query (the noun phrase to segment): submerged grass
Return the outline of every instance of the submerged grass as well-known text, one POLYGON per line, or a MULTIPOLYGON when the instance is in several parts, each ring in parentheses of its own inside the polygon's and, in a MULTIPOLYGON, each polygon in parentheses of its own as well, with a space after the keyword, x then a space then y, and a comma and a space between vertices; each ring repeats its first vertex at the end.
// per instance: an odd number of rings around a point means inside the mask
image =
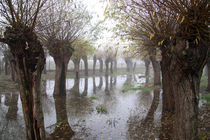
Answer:
POLYGON ((143 87, 139 86, 140 87, 135 87, 130 83, 125 83, 122 91, 123 93, 128 91, 131 90, 136 91, 137 90, 141 90, 143 92, 149 92, 153 89, 147 87, 143 87))
POLYGON ((206 94, 202 95, 201 99, 203 99, 207 101, 208 102, 204 103, 205 105, 210 106, 210 94, 206 94))
POLYGON ((96 96, 91 96, 90 99, 93 100, 97 100, 99 98, 96 96))
POLYGON ((101 105, 96 106, 96 109, 97 113, 105 114, 109 113, 108 112, 106 108, 103 104, 99 104, 101 105))
POLYGON ((205 73, 203 73, 201 78, 200 87, 207 87, 208 83, 207 76, 206 77, 205 73))

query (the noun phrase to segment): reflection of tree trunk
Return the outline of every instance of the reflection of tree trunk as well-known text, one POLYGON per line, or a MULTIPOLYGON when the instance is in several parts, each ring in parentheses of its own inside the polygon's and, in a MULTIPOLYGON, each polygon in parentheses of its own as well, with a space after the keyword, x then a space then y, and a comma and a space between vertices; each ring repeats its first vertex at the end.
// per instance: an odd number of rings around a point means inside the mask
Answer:
POLYGON ((8 111, 6 115, 6 118, 9 120, 16 120, 17 118, 17 114, 18 108, 17 103, 18 105, 18 94, 12 94, 12 96, 10 100, 9 99, 8 107, 9 105, 8 111))
POLYGON ((100 77, 100 81, 99 84, 98 89, 101 89, 103 85, 103 79, 104 78, 100 77))
POLYGON ((99 59, 100 65, 100 72, 103 72, 103 62, 102 58, 99 59))
POLYGON ((110 76, 110 90, 113 89, 113 78, 114 77, 110 76))
POLYGON ((66 78, 68 63, 70 59, 70 56, 60 56, 62 57, 58 57, 54 58, 54 59, 56 66, 55 84, 54 89, 54 93, 52 94, 57 95, 65 95, 66 93, 66 78))
POLYGON ((85 78, 85 85, 84 89, 83 96, 87 96, 88 86, 88 78, 85 78))
POLYGON ((105 75, 108 76, 109 72, 109 60, 107 58, 105 61, 106 70, 105 75))
POLYGON ((156 60, 155 56, 151 55, 153 56, 150 56, 150 60, 151 60, 154 72, 154 85, 160 85, 161 84, 160 79, 160 65, 158 61, 156 60))
MULTIPOLYGON (((154 121, 154 116, 155 112, 157 109, 159 104, 160 90, 159 88, 155 88, 153 93, 154 93, 153 99, 151 105, 145 118, 141 120, 140 121, 138 124, 136 120, 133 121, 137 124, 130 123, 132 124, 129 124, 129 128, 131 131, 132 133, 133 129, 134 128, 138 127, 137 131, 138 130, 137 136, 135 136, 131 135, 131 139, 139 139, 139 138, 144 140, 145 139, 155 139, 154 133, 155 134, 157 130, 156 124, 155 126, 154 121)), ((143 94, 147 95, 151 93, 150 92, 147 91, 143 94)), ((135 120, 135 117, 134 118, 135 120)))
POLYGON ((95 55, 94 54, 93 61, 93 74, 95 74, 96 62, 97 60, 95 55))
POLYGON ((117 77, 115 75, 114 79, 114 83, 112 83, 116 86, 117 81, 117 77))
POLYGON ((80 60, 79 59, 75 59, 73 60, 74 64, 74 70, 76 75, 75 78, 79 79, 79 68, 80 60))
POLYGON ((78 95, 80 94, 79 91, 79 85, 80 79, 75 78, 74 81, 74 85, 70 91, 71 92, 78 95))
POLYGON ((93 78, 93 93, 96 94, 96 88, 95 77, 91 77, 93 78))
POLYGON ((46 95, 46 86, 47 86, 46 82, 47 84, 46 80, 44 80, 42 81, 42 85, 41 89, 42 95, 46 95))
POLYGON ((106 93, 109 92, 109 85, 108 76, 105 76, 105 84, 106 82, 105 87, 105 91, 106 93))
POLYGON ((144 60, 145 66, 145 73, 146 81, 146 85, 150 84, 149 83, 150 67, 149 69, 150 64, 150 60, 146 59, 144 60))
POLYGON ((85 76, 88 76, 88 61, 87 56, 84 56, 83 59, 85 67, 85 76))
POLYGON ((70 139, 74 134, 74 133, 69 124, 68 121, 67 113, 66 108, 66 96, 54 96, 55 105, 56 113, 56 118, 57 122, 56 123, 56 127, 54 131, 51 135, 53 138, 54 139, 70 139))
POLYGON ((150 108, 147 114, 147 115, 144 120, 144 123, 148 123, 147 122, 151 123, 152 121, 149 120, 154 120, 154 113, 157 109, 159 103, 160 89, 159 88, 155 88, 154 91, 154 95, 152 103, 150 108))
POLYGON ((207 91, 210 91, 210 59, 209 57, 207 64, 207 68, 208 82, 207 91))

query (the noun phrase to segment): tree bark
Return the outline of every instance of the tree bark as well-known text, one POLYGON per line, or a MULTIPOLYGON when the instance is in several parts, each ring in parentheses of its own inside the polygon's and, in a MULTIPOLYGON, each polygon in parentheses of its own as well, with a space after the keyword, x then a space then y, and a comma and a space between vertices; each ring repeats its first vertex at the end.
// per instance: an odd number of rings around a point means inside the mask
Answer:
POLYGON ((4 53, 6 53, 7 60, 9 65, 11 76, 12 81, 16 81, 15 82, 17 81, 16 70, 16 63, 14 58, 11 52, 8 51, 4 53))
POLYGON ((74 66, 75 76, 76 74, 75 78, 78 79, 79 79, 79 68, 80 60, 76 59, 73 60, 74 64, 74 66))
POLYGON ((114 71, 117 72, 117 59, 115 59, 114 62, 114 71))
POLYGON ((163 94, 162 99, 163 97, 162 104, 163 104, 162 109, 163 115, 166 111, 167 112, 171 114, 175 113, 175 103, 174 94, 172 88, 172 77, 173 75, 169 72, 171 72, 168 66, 170 65, 171 61, 171 57, 168 56, 166 52, 162 52, 162 60, 160 64, 161 65, 162 79, 162 87, 163 91, 162 96, 163 94))
POLYGON ((103 70, 103 61, 101 57, 99 60, 100 66, 100 70, 99 70, 102 74, 103 70))
POLYGON ((85 67, 85 76, 88 76, 88 61, 87 56, 84 56, 83 59, 85 67))
POLYGON ((133 63, 131 59, 132 58, 127 57, 125 58, 126 66, 127 66, 126 69, 127 72, 131 72, 131 71, 133 67, 133 63))
POLYGON ((4 67, 5 71, 5 75, 9 75, 10 72, 9 67, 9 61, 7 56, 4 57, 5 59, 4 58, 5 62, 5 66, 4 67))
POLYGON ((107 59, 106 58, 105 63, 106 68, 105 75, 108 76, 109 72, 109 60, 107 59))
POLYGON ((113 61, 111 61, 110 71, 112 75, 113 73, 113 61))
POLYGON ((55 82, 54 90, 53 94, 56 95, 66 95, 66 77, 68 65, 69 59, 70 61, 70 57, 69 55, 65 56, 66 55, 60 55, 60 57, 53 57, 56 65, 56 69, 55 82))
POLYGON ((93 61, 93 74, 95 74, 96 62, 97 60, 95 55, 94 54, 93 61))
POLYGON ((6 39, 11 52, 13 55, 16 64, 16 68, 17 72, 21 98, 24 117, 26 128, 26 136, 28 140, 46 139, 45 138, 45 132, 42 126, 43 122, 43 117, 41 121, 38 112, 40 111, 37 105, 41 105, 41 100, 35 100, 41 95, 40 91, 40 87, 41 75, 45 62, 45 58, 43 49, 40 42, 39 42, 37 37, 29 28, 22 25, 18 25, 20 26, 16 28, 7 27, 7 28, 4 34, 5 38, 6 39))
POLYGON ((93 93, 96 94, 96 86, 95 77, 91 77, 93 78, 93 93))
POLYGON ((207 68, 208 82, 207 89, 206 89, 209 93, 210 91, 210 59, 209 57, 207 64, 207 68))
MULTIPOLYGON (((162 61, 161 68, 166 67, 166 70, 169 70, 170 81, 169 85, 164 84, 163 86, 171 86, 172 92, 174 99, 175 106, 174 133, 174 139, 178 140, 185 139, 198 140, 198 133, 197 129, 198 125, 198 114, 199 92, 200 80, 202 73, 203 68, 207 61, 209 52, 209 48, 206 44, 201 41, 199 42, 199 46, 192 42, 185 40, 177 39, 174 46, 174 50, 170 50, 162 47, 162 61), (167 60, 171 63, 162 63, 167 61, 167 60), (164 64, 169 64, 165 66, 164 64)), ((164 93, 163 96, 164 96, 170 93, 164 93)), ((167 76, 163 74, 163 79, 167 76)), ((163 97, 163 100, 168 99, 168 98, 163 97)))
POLYGON ((160 78, 160 65, 158 61, 156 60, 155 56, 151 55, 153 56, 150 56, 150 59, 152 63, 154 74, 154 86, 159 85, 161 85, 160 78))

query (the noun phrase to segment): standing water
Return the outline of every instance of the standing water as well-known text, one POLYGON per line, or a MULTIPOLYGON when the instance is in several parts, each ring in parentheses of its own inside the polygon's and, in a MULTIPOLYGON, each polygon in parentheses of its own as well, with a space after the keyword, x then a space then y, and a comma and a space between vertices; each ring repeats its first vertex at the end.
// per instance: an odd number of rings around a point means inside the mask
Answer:
MULTIPOLYGON (((67 91, 67 95, 61 97, 57 96, 53 96, 54 80, 46 80, 45 87, 42 98, 42 107, 44 115, 44 123, 46 134, 48 139, 60 139, 58 138, 70 139, 67 132, 72 129, 75 133, 71 139, 76 140, 80 139, 83 140, 120 140, 141 139, 150 138, 155 139, 159 137, 159 133, 161 113, 161 99, 160 90, 144 89, 138 90, 129 90, 128 85, 139 86, 143 86, 145 79, 143 78, 139 78, 139 75, 122 75, 124 76, 108 77, 94 77, 75 79, 67 79, 66 83, 67 91)), ((0 139, 5 140, 21 140, 25 139, 25 126, 20 97, 18 93, 0 93, 1 100, 0 105, 0 139)))

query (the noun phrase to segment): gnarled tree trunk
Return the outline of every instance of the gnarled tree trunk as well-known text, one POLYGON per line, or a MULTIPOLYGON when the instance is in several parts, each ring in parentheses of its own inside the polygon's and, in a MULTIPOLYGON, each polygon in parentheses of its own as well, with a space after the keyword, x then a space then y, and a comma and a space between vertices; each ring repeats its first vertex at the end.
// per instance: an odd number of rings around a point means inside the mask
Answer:
POLYGON ((85 76, 88 76, 88 61, 87 56, 84 56, 83 59, 85 67, 85 76))
POLYGON ((160 78, 160 65, 158 61, 156 60, 155 56, 151 55, 153 56, 150 56, 150 59, 152 63, 154 74, 154 85, 156 86, 157 85, 161 85, 160 78))
POLYGON ((175 113, 175 103, 174 94, 172 88, 172 76, 175 76, 170 73, 171 71, 169 70, 171 70, 168 66, 170 65, 171 61, 171 57, 168 56, 167 52, 163 51, 162 52, 162 60, 160 64, 161 65, 162 79, 162 85, 163 85, 162 87, 163 91, 162 96, 163 94, 162 99, 163 97, 162 105, 163 103, 162 111, 164 115, 164 112, 167 112, 171 114, 175 113))
POLYGON ((207 89, 205 90, 210 91, 210 59, 209 57, 207 64, 207 70, 208 78, 208 82, 207 89))
POLYGON ((98 71, 103 72, 103 59, 101 57, 99 60, 100 66, 100 70, 98 71))
MULTIPOLYGON (((68 65, 68 63, 70 59, 70 56, 72 55, 61 55, 65 52, 62 52, 60 55, 60 57, 53 57, 56 65, 56 71, 55 80, 54 93, 52 94, 57 95, 66 95, 66 77, 68 65)), ((65 51, 64 49, 63 51, 65 51)))
POLYGON ((40 94, 41 96, 40 89, 41 75, 45 62, 45 58, 43 49, 40 42, 38 40, 36 35, 32 32, 31 32, 29 28, 21 25, 18 25, 20 26, 16 28, 12 28, 8 27, 4 35, 11 52, 13 55, 16 64, 16 68, 17 72, 19 85, 22 104, 24 117, 25 120, 26 130, 27 139, 34 140, 41 139, 45 139, 45 132, 42 126, 43 120, 44 119, 39 117, 39 113, 40 111, 38 106, 36 105, 41 105, 40 94))
POLYGON ((95 74, 96 63, 97 61, 96 56, 94 54, 93 61, 93 74, 95 74))
POLYGON ((75 59, 73 60, 74 64, 74 70, 76 75, 75 78, 78 79, 79 79, 79 68, 80 60, 79 59, 75 59))
POLYGON ((106 58, 105 63, 106 68, 105 75, 108 76, 109 72, 109 60, 107 59, 106 58))
POLYGON ((114 71, 117 72, 117 59, 114 59, 114 71))
POLYGON ((113 61, 111 61, 110 71, 112 75, 113 73, 113 61))
MULTIPOLYGON (((208 59, 209 47, 201 41, 198 47, 192 40, 192 42, 185 40, 177 39, 176 44, 174 47, 174 50, 166 50, 174 52, 168 52, 164 54, 164 47, 162 50, 163 55, 162 59, 170 60, 170 63, 167 63, 168 65, 163 64, 167 64, 162 62, 161 67, 165 67, 169 70, 170 84, 172 91, 175 105, 174 136, 177 140, 185 139, 198 140, 198 133, 197 129, 198 125, 198 114, 199 92, 200 80, 202 73, 203 68, 208 59)), ((164 73, 163 76, 167 76, 164 73)), ((162 85, 167 87, 168 85, 162 85)), ((169 98, 163 98, 163 100, 169 98)), ((170 93, 165 93, 168 94, 170 93)))

